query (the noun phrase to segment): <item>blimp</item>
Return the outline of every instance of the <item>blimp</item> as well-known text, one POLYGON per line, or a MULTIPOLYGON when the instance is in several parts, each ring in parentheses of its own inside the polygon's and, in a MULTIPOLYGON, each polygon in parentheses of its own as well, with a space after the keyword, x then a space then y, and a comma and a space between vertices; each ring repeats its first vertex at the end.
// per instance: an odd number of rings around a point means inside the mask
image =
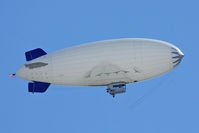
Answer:
POLYGON ((134 83, 156 77, 166 73, 170 71, 176 67, 181 61, 184 55, 177 47, 170 43, 163 41, 153 39, 137 38, 120 38, 122 39, 117 39, 100 41, 83 44, 64 49, 48 54, 40 48, 25 52, 25 56, 27 62, 23 65, 16 71, 16 75, 21 78, 25 80, 29 81, 28 86, 28 91, 34 93, 41 93, 45 92, 51 84, 57 85, 78 86, 107 86, 106 92, 115 97, 116 94, 125 93, 126 91, 126 84, 134 83))

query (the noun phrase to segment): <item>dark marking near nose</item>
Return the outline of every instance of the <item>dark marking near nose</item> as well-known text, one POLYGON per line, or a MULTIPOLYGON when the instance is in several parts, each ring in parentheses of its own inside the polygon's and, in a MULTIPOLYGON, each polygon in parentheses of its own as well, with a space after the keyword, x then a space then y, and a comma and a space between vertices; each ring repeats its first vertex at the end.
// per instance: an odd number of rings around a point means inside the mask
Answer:
POLYGON ((173 59, 178 58, 176 59, 181 59, 183 57, 180 55, 178 56, 172 57, 173 59))
POLYGON ((177 52, 170 52, 177 55, 181 55, 177 52))

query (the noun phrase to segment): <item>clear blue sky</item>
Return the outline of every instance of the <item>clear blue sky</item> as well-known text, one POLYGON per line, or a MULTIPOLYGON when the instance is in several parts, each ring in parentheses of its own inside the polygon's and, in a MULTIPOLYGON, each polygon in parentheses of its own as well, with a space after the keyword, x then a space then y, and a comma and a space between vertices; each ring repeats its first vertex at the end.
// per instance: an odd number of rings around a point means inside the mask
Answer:
POLYGON ((0 40, 1 50, 0 54, 1 64, 0 111, 0 133, 90 133, 176 133, 199 133, 199 77, 198 79, 199 71, 198 54, 199 44, 198 37, 199 33, 198 0, 167 0, 163 1, 159 0, 97 0, 58 0, 54 1, 48 0, 0 0, 0 40), (157 39, 167 41, 179 47, 185 55, 184 59, 178 67, 172 71, 160 77, 134 84, 127 85, 127 93, 119 95, 114 99, 105 92, 106 87, 81 87, 59 86, 52 85, 45 94, 34 94, 28 93, 27 84, 28 82, 18 78, 9 78, 7 74, 15 72, 18 67, 25 63, 24 52, 36 48, 40 47, 49 53, 64 48, 88 42, 110 39, 121 38, 124 37, 140 37, 157 39), (138 99, 144 95, 144 98, 138 99))

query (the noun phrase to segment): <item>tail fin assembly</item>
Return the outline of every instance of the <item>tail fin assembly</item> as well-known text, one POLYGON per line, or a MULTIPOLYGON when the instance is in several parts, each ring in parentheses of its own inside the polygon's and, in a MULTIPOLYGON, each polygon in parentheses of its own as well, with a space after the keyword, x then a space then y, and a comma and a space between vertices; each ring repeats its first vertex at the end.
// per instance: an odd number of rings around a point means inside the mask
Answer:
POLYGON ((36 93, 34 92, 42 93, 46 91, 50 85, 50 83, 38 82, 32 82, 34 83, 30 82, 29 81, 28 88, 29 92, 36 93))
POLYGON ((26 59, 26 61, 30 61, 37 58, 47 54, 45 51, 40 48, 35 49, 30 51, 28 51, 25 53, 26 59))
MULTIPOLYGON (((36 93, 34 92, 41 93, 42 93, 46 91, 50 85, 50 83, 39 82, 33 81, 35 82, 29 82, 28 84, 28 88, 29 92, 36 93)), ((47 54, 45 51, 40 48, 38 48, 33 50, 25 52, 26 60, 26 61, 30 61, 37 58, 47 54)))

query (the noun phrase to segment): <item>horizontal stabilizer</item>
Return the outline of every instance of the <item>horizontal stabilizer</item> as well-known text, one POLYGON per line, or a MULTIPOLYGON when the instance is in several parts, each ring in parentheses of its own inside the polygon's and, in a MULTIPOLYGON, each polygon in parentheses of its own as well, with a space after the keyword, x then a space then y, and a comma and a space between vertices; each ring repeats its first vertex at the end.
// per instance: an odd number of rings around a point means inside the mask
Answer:
POLYGON ((40 48, 39 48, 32 50, 25 53, 26 59, 26 61, 30 61, 39 57, 47 54, 45 51, 40 48))
POLYGON ((50 85, 50 83, 38 82, 32 82, 34 83, 30 82, 29 82, 28 86, 29 92, 35 93, 34 92, 42 93, 46 91, 50 85))

